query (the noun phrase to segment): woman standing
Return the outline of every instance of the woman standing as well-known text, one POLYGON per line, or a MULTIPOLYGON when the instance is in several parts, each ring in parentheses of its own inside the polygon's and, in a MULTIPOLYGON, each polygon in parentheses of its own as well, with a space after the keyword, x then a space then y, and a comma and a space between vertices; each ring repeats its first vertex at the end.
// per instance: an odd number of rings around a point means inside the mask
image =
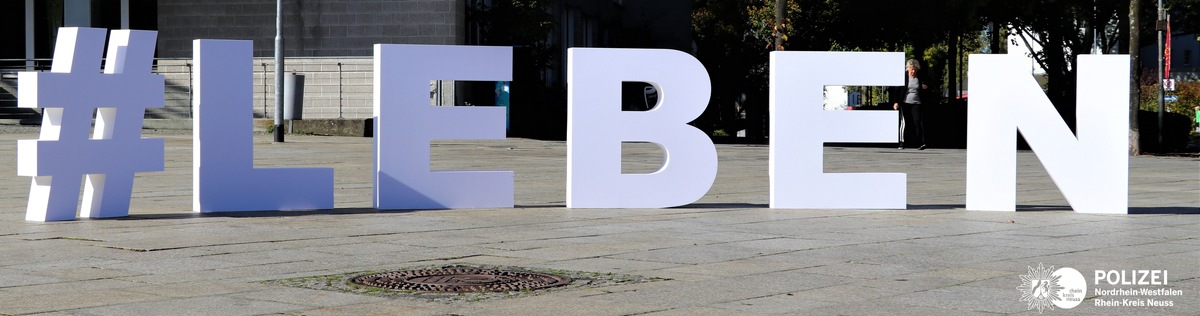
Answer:
POLYGON ((917 145, 919 150, 924 150, 926 147, 923 127, 921 106, 923 102, 923 94, 929 88, 923 76, 919 76, 920 64, 916 59, 909 59, 906 63, 905 85, 892 94, 894 110, 900 110, 899 133, 898 141, 900 150, 905 148, 905 135, 907 131, 914 131, 916 139, 909 141, 909 145, 917 145))

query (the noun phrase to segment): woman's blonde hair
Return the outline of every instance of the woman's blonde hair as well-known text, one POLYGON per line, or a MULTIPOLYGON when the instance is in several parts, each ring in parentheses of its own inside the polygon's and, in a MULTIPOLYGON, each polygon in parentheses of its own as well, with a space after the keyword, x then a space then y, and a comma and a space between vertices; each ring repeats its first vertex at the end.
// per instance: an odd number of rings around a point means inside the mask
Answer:
POLYGON ((906 67, 908 67, 912 68, 916 70, 920 70, 921 68, 919 61, 915 59, 908 59, 906 63, 906 67))

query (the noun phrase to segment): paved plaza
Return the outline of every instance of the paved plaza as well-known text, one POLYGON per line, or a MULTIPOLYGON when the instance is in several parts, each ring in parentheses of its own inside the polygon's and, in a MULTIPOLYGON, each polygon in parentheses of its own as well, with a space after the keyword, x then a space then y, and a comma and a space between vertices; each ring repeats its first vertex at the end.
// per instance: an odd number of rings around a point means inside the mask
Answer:
MULTIPOLYGON (((827 172, 907 172, 909 210, 797 210, 768 208, 768 147, 760 145, 718 145, 719 173, 710 193, 693 205, 664 209, 565 209, 566 143, 512 138, 499 141, 450 141, 434 143, 431 168, 438 170, 515 170, 515 209, 378 211, 371 208, 372 139, 289 135, 286 144, 272 144, 268 135, 255 135, 257 167, 334 167, 336 210, 197 215, 192 212, 192 141, 190 135, 149 133, 166 139, 166 172, 138 174, 129 217, 45 223, 24 221, 30 178, 16 176, 16 139, 36 139, 36 133, 0 134, 0 199, 5 207, 0 210, 0 314, 101 315, 683 315, 961 315, 1040 314, 1022 299, 1022 277, 1038 266, 1078 269, 1087 281, 1086 299, 1077 308, 1040 311, 1046 315, 1200 315, 1200 158, 1140 156, 1130 158, 1130 211, 1138 215, 1089 215, 1073 213, 1031 151, 1018 152, 1018 213, 965 211, 965 151, 957 149, 904 150, 868 147, 830 147, 825 150, 827 172), (507 297, 455 300, 391 297, 280 285, 268 281, 454 264, 569 271, 642 277, 646 282, 562 288, 507 297), (1163 270, 1164 284, 1146 285, 1094 284, 1093 273, 1097 271, 1163 270), (1180 290, 1182 295, 1099 295, 1092 289, 1137 288, 1180 290), (1169 307, 1096 306, 1110 300, 1171 302, 1169 307)), ((662 155, 654 145, 626 145, 626 172, 648 172, 657 168, 662 155)), ((877 189, 865 184, 841 189, 868 192, 877 189)))

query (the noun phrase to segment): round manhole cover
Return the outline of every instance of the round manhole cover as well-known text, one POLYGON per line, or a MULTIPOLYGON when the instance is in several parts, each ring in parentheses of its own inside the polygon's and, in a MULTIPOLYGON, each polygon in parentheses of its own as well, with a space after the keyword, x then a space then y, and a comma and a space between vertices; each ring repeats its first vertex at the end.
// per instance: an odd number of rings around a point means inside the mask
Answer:
POLYGON ((571 278, 563 276, 525 271, 472 268, 455 268, 426 269, 388 272, 358 276, 351 279, 351 283, 365 286, 399 290, 463 293, 470 292, 500 292, 543 289, 565 285, 571 282, 571 278))

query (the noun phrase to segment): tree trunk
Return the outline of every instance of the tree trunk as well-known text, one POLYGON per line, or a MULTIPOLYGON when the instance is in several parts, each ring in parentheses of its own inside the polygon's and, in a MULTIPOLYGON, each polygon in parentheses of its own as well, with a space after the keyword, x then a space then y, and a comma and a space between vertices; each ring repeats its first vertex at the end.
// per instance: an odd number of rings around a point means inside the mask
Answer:
POLYGON ((991 22, 990 25, 989 43, 990 53, 995 54, 1000 54, 1004 52, 1000 47, 1001 40, 1000 39, 1000 32, 998 28, 1001 27, 995 22, 991 22))
POLYGON ((785 0, 776 0, 775 7, 774 36, 775 34, 775 50, 780 51, 784 51, 783 40, 783 31, 784 25, 783 21, 785 14, 785 0))
POLYGON ((1129 42, 1127 46, 1130 59, 1130 82, 1129 131, 1129 151, 1130 155, 1140 155, 1140 142, 1138 122, 1138 115, 1140 95, 1140 85, 1139 81, 1140 73, 1140 31, 1139 27, 1141 22, 1140 15, 1140 0, 1130 0, 1129 13, 1129 42))
POLYGON ((946 89, 945 93, 947 97, 947 101, 953 101, 958 95, 957 81, 958 67, 958 57, 959 53, 957 32, 952 29, 947 37, 947 56, 946 89))

